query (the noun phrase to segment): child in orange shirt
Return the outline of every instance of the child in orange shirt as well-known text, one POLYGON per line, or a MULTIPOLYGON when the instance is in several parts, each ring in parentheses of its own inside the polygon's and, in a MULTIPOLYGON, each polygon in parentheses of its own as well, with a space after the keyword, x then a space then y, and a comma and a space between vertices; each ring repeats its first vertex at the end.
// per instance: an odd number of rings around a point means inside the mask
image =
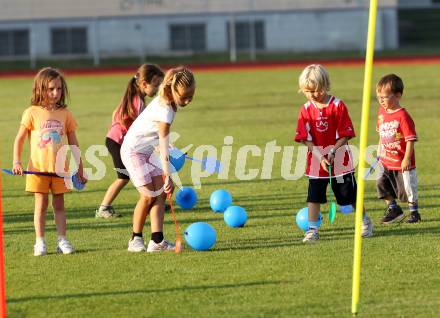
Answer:
MULTIPOLYGON (((21 157, 25 140, 29 135, 30 141, 30 157, 28 165, 28 170, 36 172, 56 173, 56 165, 57 153, 64 146, 66 139, 69 145, 78 146, 75 130, 77 125, 72 113, 66 108, 65 99, 68 94, 67 84, 63 76, 58 70, 48 67, 40 70, 34 79, 31 106, 24 111, 19 129, 14 143, 13 158, 13 173, 23 176, 23 167, 21 161, 21 157)), ((54 212, 54 217, 58 236, 57 253, 70 254, 74 252, 74 248, 66 237, 66 217, 64 203, 64 193, 69 191, 63 179, 55 176, 45 176, 29 174, 26 177, 26 191, 33 193, 35 198, 34 221, 36 236, 36 242, 34 246, 34 256, 42 256, 48 254, 45 239, 45 228, 46 216, 49 200, 48 195, 50 189, 52 193, 52 204, 54 212)), ((84 176, 82 164, 80 159, 78 174, 79 181, 84 183, 88 180, 84 176)), ((61 163, 61 167, 69 166, 65 163, 61 163)))

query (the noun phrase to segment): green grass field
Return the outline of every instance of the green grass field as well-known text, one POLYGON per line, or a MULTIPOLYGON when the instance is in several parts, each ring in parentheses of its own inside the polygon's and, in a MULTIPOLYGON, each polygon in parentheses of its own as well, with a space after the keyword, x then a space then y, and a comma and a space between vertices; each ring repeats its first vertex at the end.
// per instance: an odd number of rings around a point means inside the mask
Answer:
MULTIPOLYGON (((287 181, 280 176, 281 154, 276 154, 272 179, 242 181, 235 177, 235 159, 240 145, 253 144, 263 149, 267 142, 275 140, 279 146, 292 145, 298 110, 305 98, 296 92, 300 68, 269 71, 201 72, 196 74, 198 86, 193 104, 178 113, 172 129, 182 135, 176 146, 212 144, 220 151, 225 136, 234 136, 233 157, 228 180, 220 180, 214 176, 203 179, 196 208, 189 211, 176 210, 181 232, 195 221, 209 222, 217 230, 217 244, 208 252, 195 252, 187 248, 182 254, 134 255, 126 251, 131 232, 131 217, 138 193, 130 184, 113 204, 124 216, 115 220, 96 220, 93 213, 114 177, 110 157, 103 157, 108 169, 105 179, 89 182, 85 191, 65 195, 68 218, 68 236, 77 249, 77 254, 65 256, 55 254, 56 233, 50 212, 47 225, 48 256, 37 258, 32 255, 34 241, 33 216, 33 197, 24 192, 25 179, 3 175, 3 203, 8 317, 350 317, 351 308, 354 214, 346 215, 338 214, 335 224, 330 225, 327 218, 328 205, 322 207, 325 219, 320 229, 321 241, 313 246, 301 244, 303 234, 295 225, 295 212, 306 205, 307 180, 287 181), (246 208, 249 218, 245 228, 235 229, 226 227, 222 214, 213 213, 209 207, 209 194, 220 187, 231 191, 235 203, 246 208)), ((374 181, 367 181, 365 207, 375 222, 375 237, 363 240, 360 305, 360 317, 438 317, 440 305, 440 248, 438 242, 440 231, 440 167, 435 161, 439 153, 437 125, 440 116, 439 65, 396 65, 375 67, 373 82, 388 72, 396 72, 405 80, 404 104, 415 120, 419 138, 416 148, 422 224, 383 226, 379 224, 385 205, 376 198, 374 181)), ((103 144, 112 111, 119 101, 128 80, 128 75, 67 77, 71 95, 70 106, 79 124, 78 137, 83 151, 93 144, 103 144)), ((13 142, 22 112, 29 103, 32 78, 20 79, 0 79, 2 167, 11 167, 13 142)), ((363 75, 363 67, 348 67, 328 67, 332 81, 332 92, 346 102, 359 135, 363 75)), ((378 138, 374 128, 377 104, 373 100, 370 115, 369 144, 375 144, 378 138)), ((176 238, 171 214, 166 214, 165 234, 171 241, 176 238)), ((247 168, 262 169, 262 157, 248 157, 247 168)), ((183 169, 181 177, 185 185, 190 185, 190 161, 183 169)), ((143 232, 149 237, 149 224, 143 232)), ((350 142, 358 146, 358 137, 350 142)))

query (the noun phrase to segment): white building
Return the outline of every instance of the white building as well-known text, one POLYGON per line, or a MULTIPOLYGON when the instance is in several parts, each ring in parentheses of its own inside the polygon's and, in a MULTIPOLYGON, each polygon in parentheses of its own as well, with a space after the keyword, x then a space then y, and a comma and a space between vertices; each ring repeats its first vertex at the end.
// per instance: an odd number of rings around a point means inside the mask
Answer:
MULTIPOLYGON (((0 59, 32 59, 76 56, 81 57, 94 57, 96 62, 100 57, 123 56, 187 54, 194 52, 226 52, 231 49, 273 52, 301 52, 339 50, 360 50, 365 48, 369 0, 174 0, 17 0, 0 0, 0 59)), ((398 48, 397 0, 381 0, 377 17, 376 50, 398 48)))

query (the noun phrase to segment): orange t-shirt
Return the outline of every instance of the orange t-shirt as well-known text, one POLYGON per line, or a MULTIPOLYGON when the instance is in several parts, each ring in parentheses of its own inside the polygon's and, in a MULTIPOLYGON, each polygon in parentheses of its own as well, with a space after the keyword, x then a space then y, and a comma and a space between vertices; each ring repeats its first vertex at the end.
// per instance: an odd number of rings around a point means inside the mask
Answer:
MULTIPOLYGON (((39 106, 31 106, 25 110, 22 117, 21 124, 29 131, 30 147, 30 159, 27 170, 43 172, 56 172, 55 165, 58 150, 67 143, 67 134, 76 130, 77 124, 71 112, 65 108, 61 108, 51 111, 39 106)), ((66 160, 63 167, 68 168, 68 161, 66 160)))

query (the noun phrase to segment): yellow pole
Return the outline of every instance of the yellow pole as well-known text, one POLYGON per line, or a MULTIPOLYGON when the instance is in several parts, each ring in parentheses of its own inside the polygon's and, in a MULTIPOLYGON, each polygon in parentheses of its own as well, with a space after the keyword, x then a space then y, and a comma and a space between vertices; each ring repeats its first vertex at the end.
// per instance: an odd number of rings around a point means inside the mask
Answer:
POLYGON ((3 225, 2 201, 2 184, 1 173, 0 175, 0 318, 6 318, 7 311, 6 308, 6 289, 5 285, 6 285, 5 281, 4 252, 3 225))
POLYGON ((370 0, 367 43, 364 80, 361 123, 360 146, 359 158, 358 179, 355 231, 354 252, 353 275, 352 298, 352 314, 357 315, 359 307, 360 274, 361 262, 361 250, 362 244, 361 229, 364 200, 365 176, 365 159, 368 131, 368 123, 371 93, 372 69, 373 63, 375 30, 377 6, 377 0, 370 0))

